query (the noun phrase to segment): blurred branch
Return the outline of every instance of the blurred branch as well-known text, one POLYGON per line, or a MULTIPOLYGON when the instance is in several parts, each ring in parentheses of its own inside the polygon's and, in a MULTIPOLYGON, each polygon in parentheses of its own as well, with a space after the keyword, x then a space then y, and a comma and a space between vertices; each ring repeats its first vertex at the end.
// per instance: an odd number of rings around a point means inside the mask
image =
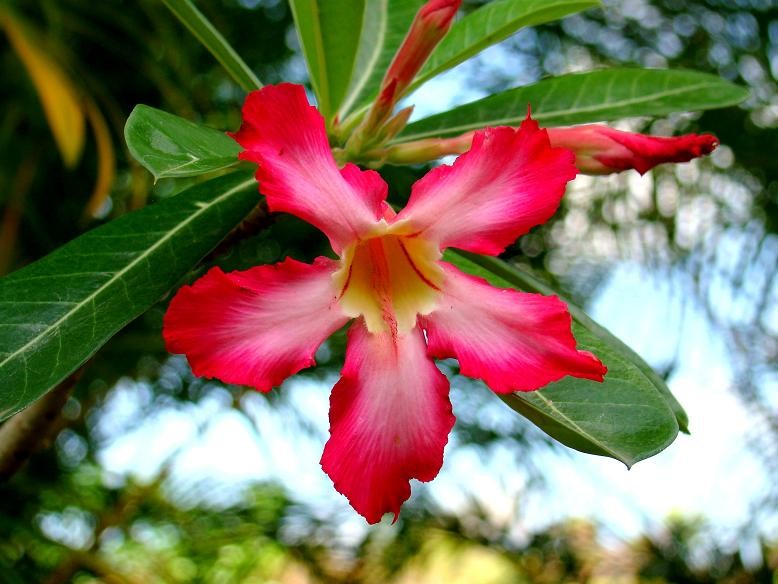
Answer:
POLYGON ((7 481, 16 473, 32 454, 48 446, 52 438, 63 407, 84 370, 82 367, 29 407, 17 414, 0 427, 0 482, 7 481))
POLYGON ((171 454, 153 482, 147 485, 127 489, 112 507, 102 512, 98 518, 94 533, 93 544, 87 550, 74 550, 58 564, 45 581, 45 584, 63 584, 70 581, 72 577, 79 569, 84 568, 103 578, 108 583, 134 584, 138 581, 124 575, 120 575, 108 564, 96 554, 101 534, 108 528, 122 526, 137 513, 139 508, 149 495, 156 491, 169 475, 171 462, 180 449, 176 449, 171 454))
POLYGON ((138 584, 142 581, 124 574, 120 574, 110 565, 93 552, 75 552, 68 559, 59 565, 46 582, 46 584, 63 584, 70 581, 72 577, 80 568, 84 568, 93 573, 101 578, 101 582, 108 584, 138 584))
POLYGON ((84 111, 93 131, 97 158, 97 174, 93 190, 84 212, 84 219, 99 218, 109 196, 116 175, 116 158, 112 139, 108 125, 102 113, 92 98, 84 97, 84 111))
POLYGON ((84 552, 76 553, 78 563, 100 577, 107 584, 141 584, 143 581, 130 576, 126 574, 120 574, 109 564, 94 553, 84 552))
POLYGON ((243 220, 240 224, 229 233, 225 238, 203 261, 206 263, 212 261, 216 258, 229 250, 239 242, 244 239, 260 233, 275 221, 275 215, 270 213, 268 209, 266 200, 263 198, 243 220))

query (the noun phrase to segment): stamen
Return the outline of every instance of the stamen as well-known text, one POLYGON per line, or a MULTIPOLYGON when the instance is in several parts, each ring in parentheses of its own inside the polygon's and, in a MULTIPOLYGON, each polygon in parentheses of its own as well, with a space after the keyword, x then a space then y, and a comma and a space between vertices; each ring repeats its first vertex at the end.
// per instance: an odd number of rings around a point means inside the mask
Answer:
POLYGON ((345 314, 354 317, 363 316, 370 333, 387 332, 395 337, 405 334, 416 326, 418 315, 427 314, 434 309, 443 272, 435 265, 440 256, 436 246, 421 241, 391 234, 356 242, 345 251, 342 257, 342 267, 336 275, 340 292, 338 301, 345 314))
POLYGON ((397 321, 394 312, 392 301, 392 289, 391 274, 385 251, 383 238, 375 238, 368 241, 371 263, 372 261, 372 283, 380 304, 383 319, 389 327, 392 334, 393 338, 397 338, 397 321))

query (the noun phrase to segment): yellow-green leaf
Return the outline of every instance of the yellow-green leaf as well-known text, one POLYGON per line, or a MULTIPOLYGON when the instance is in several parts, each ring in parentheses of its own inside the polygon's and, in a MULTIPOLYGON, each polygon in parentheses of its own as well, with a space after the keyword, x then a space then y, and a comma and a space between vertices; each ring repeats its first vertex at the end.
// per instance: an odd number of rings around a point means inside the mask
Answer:
POLYGON ((78 90, 62 69, 46 51, 44 46, 30 27, 24 24, 7 10, 3 9, 0 13, 0 25, 6 33, 13 49, 25 67, 36 89, 49 125, 66 166, 73 167, 78 161, 82 153, 85 139, 85 117, 78 90))

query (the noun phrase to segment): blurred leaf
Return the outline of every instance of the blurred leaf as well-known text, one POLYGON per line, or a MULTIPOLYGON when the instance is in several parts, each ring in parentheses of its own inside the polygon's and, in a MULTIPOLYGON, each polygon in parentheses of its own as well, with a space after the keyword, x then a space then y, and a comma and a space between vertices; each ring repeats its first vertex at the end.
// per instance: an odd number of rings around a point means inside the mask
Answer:
MULTIPOLYGON (((338 107, 350 82, 358 48, 360 47, 364 19, 369 27, 386 19, 386 3, 361 0, 290 0, 296 27, 320 110, 327 120, 338 107)), ((366 40, 372 45, 376 47, 374 38, 366 40)))
POLYGON ((113 144, 108 126, 105 119, 96 104, 91 100, 86 100, 85 105, 86 114, 93 129, 98 156, 97 169, 97 175, 92 193, 85 209, 85 215, 89 217, 97 217, 105 204, 116 175, 116 159, 113 144))
POLYGON ((448 34, 436 48, 410 88, 411 91, 430 79, 472 57, 486 48, 503 40, 524 27, 533 26, 557 20, 571 14, 600 5, 600 0, 499 0, 488 3, 454 24, 448 34))
POLYGON ((42 259, 0 279, 0 419, 8 417, 31 403, 80 366, 120 329, 154 304, 233 229, 259 200, 254 180, 247 173, 239 172, 207 181, 171 198, 124 216, 79 237, 42 259))
POLYGON ((425 138, 451 136, 488 126, 517 125, 527 116, 527 106, 531 104, 533 117, 544 126, 553 126, 606 121, 635 116, 660 116, 675 112, 705 110, 735 105, 746 99, 749 94, 747 90, 714 75, 692 71, 648 69, 607 69, 552 78, 530 85, 508 90, 424 119, 409 125, 400 134, 394 142, 403 142, 425 138))
POLYGON ((355 69, 348 89, 340 106, 338 117, 342 120, 355 109, 364 106, 376 97, 383 77, 409 29, 416 13, 423 4, 423 0, 366 0, 366 12, 369 16, 365 22, 355 61, 355 69))
POLYGON ((125 138, 129 149, 134 158, 154 175, 156 179, 197 175, 228 167, 238 162, 238 154, 241 150, 240 146, 223 132, 184 119, 169 113, 144 105, 139 105, 134 108, 127 121, 125 128, 125 138))
POLYGON ((69 169, 77 163, 82 153, 85 139, 85 120, 78 91, 71 81, 53 59, 46 53, 43 45, 29 27, 23 24, 5 8, 0 8, 0 26, 5 30, 11 45, 29 74, 41 101, 45 115, 65 164, 69 169))
POLYGON ((256 75, 212 24, 196 7, 190 0, 162 0, 168 8, 213 55, 238 85, 246 91, 262 88, 262 84, 256 75))
MULTIPOLYGON (((630 466, 661 451, 673 442, 681 425, 686 427, 686 414, 658 376, 647 374, 651 367, 606 330, 595 323, 578 308, 568 302, 573 319, 573 329, 579 348, 595 353, 609 369, 603 383, 569 377, 549 385, 540 391, 516 393, 500 397, 512 408, 526 417, 551 436, 566 445, 580 451, 614 458, 630 466)), ((493 285, 550 295, 555 293, 523 272, 498 259, 459 252, 447 251, 445 259, 468 273, 485 278, 493 285)))

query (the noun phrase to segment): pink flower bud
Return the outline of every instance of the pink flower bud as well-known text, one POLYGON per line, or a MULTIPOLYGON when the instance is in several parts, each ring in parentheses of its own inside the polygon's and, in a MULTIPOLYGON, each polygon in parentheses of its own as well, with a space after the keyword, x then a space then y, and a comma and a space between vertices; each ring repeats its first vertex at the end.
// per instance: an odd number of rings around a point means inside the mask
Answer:
POLYGON ((440 158, 444 156, 462 154, 470 149, 475 131, 471 131, 453 138, 429 138, 390 146, 386 151, 386 161, 393 164, 419 164, 440 158))
POLYGON ((396 83, 395 94, 399 97, 413 80, 432 52, 448 31, 462 0, 429 0, 419 10, 404 41, 395 56, 384 78, 382 87, 387 87, 392 81, 396 83))
POLYGON ((366 130, 371 130, 380 125, 388 119, 394 107, 436 46, 448 31, 462 0, 430 0, 419 9, 403 42, 394 57, 382 81, 378 97, 371 110, 365 126, 366 130))
POLYGON ((552 145, 569 149, 575 153, 577 166, 582 173, 598 175, 619 172, 630 169, 634 169, 643 174, 662 163, 671 162, 687 162, 695 158, 711 153, 718 145, 718 139, 710 134, 690 134, 674 137, 653 136, 616 130, 604 125, 584 125, 567 128, 549 128, 548 133, 552 145))

